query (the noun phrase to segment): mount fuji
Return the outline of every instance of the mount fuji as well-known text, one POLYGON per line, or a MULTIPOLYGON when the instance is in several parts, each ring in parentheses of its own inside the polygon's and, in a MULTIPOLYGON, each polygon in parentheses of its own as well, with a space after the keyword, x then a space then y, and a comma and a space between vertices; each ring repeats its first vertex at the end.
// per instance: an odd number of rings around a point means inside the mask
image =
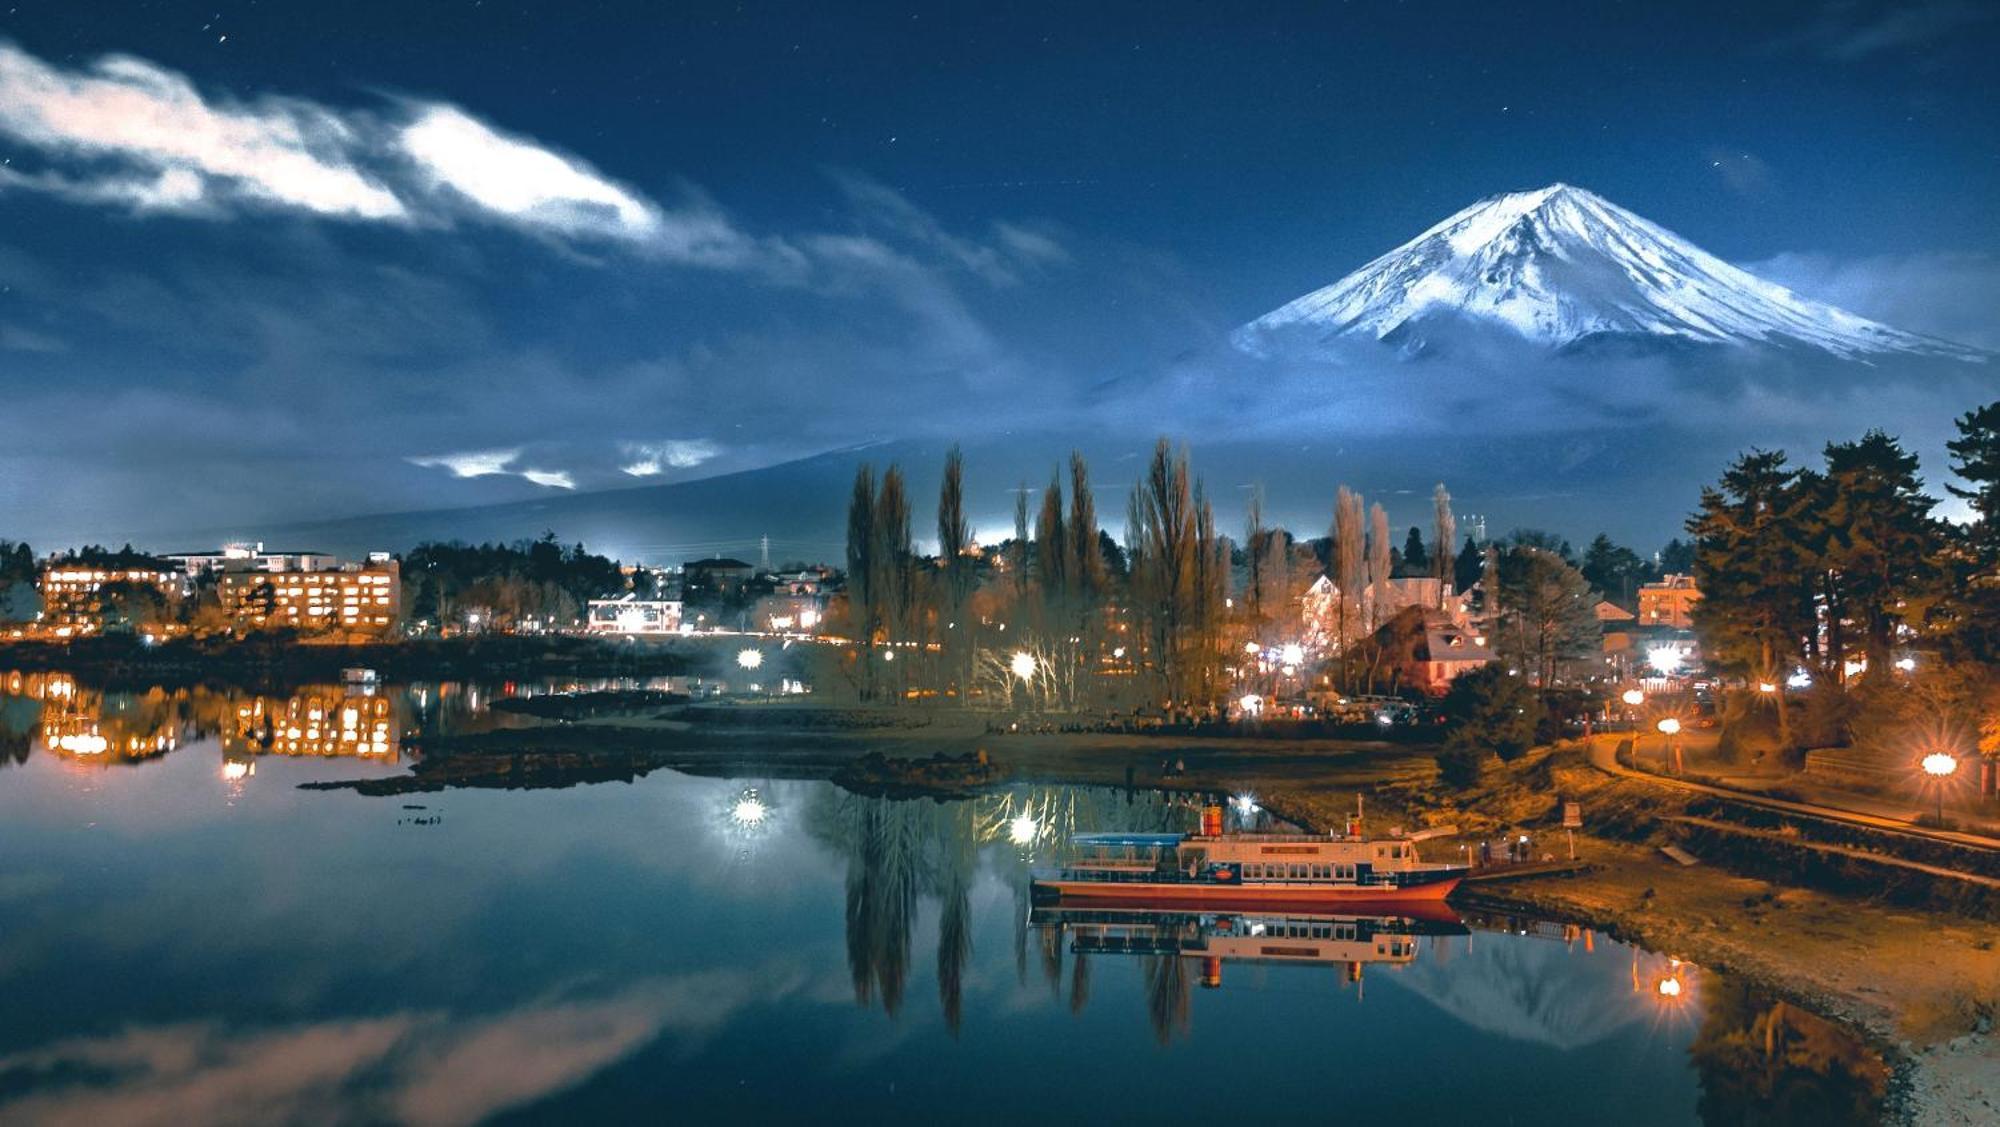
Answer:
POLYGON ((1682 238, 1587 190, 1559 183, 1541 189, 1493 196, 1464 209, 1331 285, 1305 295, 1238 328, 1231 338, 1237 349, 1259 357, 1353 341, 1379 341, 1411 354, 1426 353, 1467 328, 1492 329, 1557 352, 1606 343, 1802 350, 1865 363, 1898 356, 1985 363, 1989 353, 1899 330, 1807 298, 1724 262, 1682 238))

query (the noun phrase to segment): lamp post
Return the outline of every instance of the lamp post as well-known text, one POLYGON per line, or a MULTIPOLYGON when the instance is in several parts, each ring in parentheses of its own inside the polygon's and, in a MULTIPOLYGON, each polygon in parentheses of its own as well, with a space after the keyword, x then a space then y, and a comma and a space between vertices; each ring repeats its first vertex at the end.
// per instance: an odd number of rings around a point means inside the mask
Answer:
POLYGON ((1659 720, 1656 726, 1657 730, 1665 737, 1667 746, 1663 750, 1663 758, 1669 773, 1680 773, 1677 762, 1679 758, 1677 737, 1681 730, 1681 723, 1676 717, 1668 716, 1659 720))
POLYGON ((1959 765, 1957 758, 1945 752, 1934 752, 1924 756, 1920 762, 1921 769, 1933 779, 1936 792, 1938 826, 1942 829, 1944 822, 1942 808, 1946 780, 1955 773, 1959 765))

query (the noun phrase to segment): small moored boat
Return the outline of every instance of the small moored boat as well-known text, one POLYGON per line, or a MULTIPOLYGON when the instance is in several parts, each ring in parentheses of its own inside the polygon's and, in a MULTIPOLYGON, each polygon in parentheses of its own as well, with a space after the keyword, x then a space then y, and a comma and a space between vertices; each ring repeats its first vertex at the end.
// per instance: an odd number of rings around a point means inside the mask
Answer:
POLYGON ((1220 808, 1205 810, 1201 834, 1096 833, 1072 835, 1070 856, 1059 867, 1033 876, 1032 897, 1041 902, 1078 899, 1097 903, 1172 904, 1225 908, 1326 905, 1365 902, 1384 905, 1445 899, 1467 872, 1466 865, 1422 861, 1417 842, 1438 833, 1373 837, 1362 834, 1356 817, 1342 834, 1222 832, 1220 808))

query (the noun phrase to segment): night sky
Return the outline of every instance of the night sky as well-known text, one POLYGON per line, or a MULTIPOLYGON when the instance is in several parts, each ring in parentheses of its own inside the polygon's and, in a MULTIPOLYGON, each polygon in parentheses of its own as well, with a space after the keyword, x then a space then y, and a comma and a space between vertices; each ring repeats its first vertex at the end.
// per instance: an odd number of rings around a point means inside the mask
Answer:
MULTIPOLYGON (((1975 2, 1772 4, 1097 4, 919 5, 409 2, 0 3, 0 535, 51 547, 75 540, 468 504, 708 476, 874 439, 1060 431, 1072 406, 1201 356, 1234 326, 1349 271, 1478 198, 1559 181, 1583 185, 1739 265, 1897 327, 2000 349, 1999 7, 1975 2)), ((1885 420, 1878 401, 1792 392, 1783 411, 1831 439, 1876 423, 1934 433, 1974 402, 1957 395, 1885 420)), ((1198 412, 1124 410, 1132 436, 1214 437, 1198 412)), ((1692 497, 1657 503, 1663 532, 1692 497)))

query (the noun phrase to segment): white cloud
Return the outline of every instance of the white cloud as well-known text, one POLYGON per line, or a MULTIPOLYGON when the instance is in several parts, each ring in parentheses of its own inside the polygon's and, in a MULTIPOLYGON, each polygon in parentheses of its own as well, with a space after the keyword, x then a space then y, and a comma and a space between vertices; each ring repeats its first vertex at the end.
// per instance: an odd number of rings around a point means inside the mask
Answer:
POLYGON ((520 457, 522 450, 508 449, 474 451, 411 457, 407 459, 411 464, 425 468, 446 468, 456 477, 468 478, 511 473, 510 464, 520 457))
POLYGON ((433 186, 447 188, 499 217, 569 235, 594 234, 644 241, 660 234, 661 214, 653 204, 606 179, 582 163, 565 158, 533 143, 504 135, 450 105, 428 104, 398 133, 398 143, 433 186))
POLYGON ((671 209, 532 139, 509 135, 452 104, 407 101, 379 111, 332 108, 296 98, 266 97, 245 104, 203 95, 186 76, 130 56, 107 56, 82 69, 64 69, 0 42, 0 133, 27 144, 49 163, 42 168, 0 167, 0 186, 42 191, 80 202, 125 206, 137 211, 224 216, 244 206, 285 208, 352 220, 438 225, 463 217, 572 240, 613 240, 673 262, 794 275, 802 269, 797 253, 778 241, 749 239, 716 207, 693 192, 671 209))
POLYGON ((1926 334, 1957 343, 2000 352, 2000 327, 1991 315, 2000 301, 2000 257, 1970 252, 1927 252, 1846 258, 1823 254, 1787 252, 1763 261, 1743 264, 1744 269, 1805 295, 1903 330, 1926 334))
POLYGON ((525 468, 518 472, 520 476, 533 483, 541 486, 571 490, 575 489, 575 482, 568 471, 556 471, 525 468))
POLYGON ((620 467, 623 473, 636 477, 657 476, 668 468, 682 469, 696 467, 720 454, 720 448, 710 441, 698 440, 670 440, 654 443, 627 443, 622 448, 626 456, 633 460, 620 467))
MULTIPOLYGON (((185 208, 230 199, 303 209, 317 214, 381 220, 406 218, 404 203, 354 162, 355 131, 338 116, 305 102, 269 97, 249 106, 205 99, 186 78, 127 55, 106 56, 82 72, 55 68, 10 45, 0 43, 0 131, 62 159, 115 162, 123 167, 86 181, 52 175, 41 187, 88 196, 98 185, 115 185, 105 198, 128 195, 134 203, 185 208)), ((34 186, 33 176, 14 180, 34 186)))

